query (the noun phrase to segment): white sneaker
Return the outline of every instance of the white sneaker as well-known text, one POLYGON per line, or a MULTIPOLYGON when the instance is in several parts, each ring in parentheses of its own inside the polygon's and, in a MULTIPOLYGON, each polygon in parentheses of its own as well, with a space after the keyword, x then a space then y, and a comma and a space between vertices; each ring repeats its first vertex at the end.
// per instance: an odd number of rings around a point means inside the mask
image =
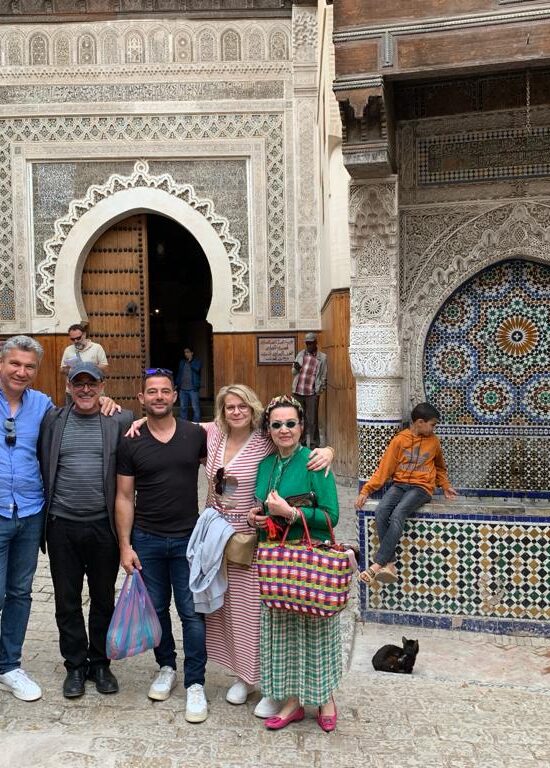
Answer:
POLYGON ((281 708, 282 704, 280 701, 276 701, 268 697, 262 697, 254 709, 254 716, 264 719, 277 715, 281 708))
POLYGON ((226 700, 233 705, 240 705, 246 703, 249 694, 254 691, 254 686, 247 683, 238 677, 233 685, 228 690, 226 696, 226 700))
POLYGON ((204 687, 200 684, 192 684, 187 690, 187 698, 185 718, 188 722, 195 723, 200 723, 207 719, 208 714, 207 701, 204 692, 204 687))
POLYGON ((0 688, 11 691, 15 697, 23 701, 34 701, 42 697, 42 691, 39 685, 32 680, 22 668, 17 668, 0 676, 0 688))
POLYGON ((148 692, 148 696, 150 699, 163 701, 169 698, 172 690, 177 683, 177 675, 176 670, 169 666, 163 666, 160 669, 148 692))

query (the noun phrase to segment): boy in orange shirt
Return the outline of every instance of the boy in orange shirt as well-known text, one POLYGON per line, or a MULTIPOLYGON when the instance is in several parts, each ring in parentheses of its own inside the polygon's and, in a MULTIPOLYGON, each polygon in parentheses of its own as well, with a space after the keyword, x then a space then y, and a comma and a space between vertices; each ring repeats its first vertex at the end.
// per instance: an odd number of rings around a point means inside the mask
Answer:
POLYGON ((435 427, 440 419, 440 413, 429 403, 421 403, 412 410, 410 428, 402 430, 392 439, 372 477, 363 485, 354 505, 359 510, 371 493, 379 489, 391 478, 393 483, 376 507, 375 519, 380 545, 373 562, 358 578, 371 586, 375 581, 388 584, 398 580, 394 561, 395 549, 401 537, 405 519, 430 500, 436 486, 442 487, 446 498, 453 499, 458 495, 449 482, 439 440, 434 434, 435 427))

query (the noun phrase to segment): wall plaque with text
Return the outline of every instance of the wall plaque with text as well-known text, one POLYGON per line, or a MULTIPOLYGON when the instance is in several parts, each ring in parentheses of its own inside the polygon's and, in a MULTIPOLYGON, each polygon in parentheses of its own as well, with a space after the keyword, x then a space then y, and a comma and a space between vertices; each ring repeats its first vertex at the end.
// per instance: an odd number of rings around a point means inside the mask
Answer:
POLYGON ((257 365, 271 365, 292 364, 296 355, 296 336, 271 336, 269 337, 257 337, 257 365))

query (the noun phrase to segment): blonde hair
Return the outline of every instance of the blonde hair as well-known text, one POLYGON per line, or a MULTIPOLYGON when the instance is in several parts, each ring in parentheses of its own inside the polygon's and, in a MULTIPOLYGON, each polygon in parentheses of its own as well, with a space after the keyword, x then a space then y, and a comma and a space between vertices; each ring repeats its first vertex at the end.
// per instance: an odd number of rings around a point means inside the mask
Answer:
POLYGON ((219 391, 216 398, 215 411, 215 421, 221 430, 227 434, 230 430, 225 416, 225 412, 224 408, 227 395, 232 394, 241 399, 250 407, 252 413, 251 424, 252 429, 256 429, 259 427, 263 413, 263 407, 256 393, 249 387, 243 384, 233 384, 222 387, 219 391))

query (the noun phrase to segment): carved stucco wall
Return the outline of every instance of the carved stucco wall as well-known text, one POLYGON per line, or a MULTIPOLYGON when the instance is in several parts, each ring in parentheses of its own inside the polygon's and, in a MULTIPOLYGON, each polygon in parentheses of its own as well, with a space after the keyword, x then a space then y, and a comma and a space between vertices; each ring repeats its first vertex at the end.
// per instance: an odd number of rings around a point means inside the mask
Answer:
POLYGON ((152 176, 169 172, 174 182, 200 188, 199 198, 215 202, 216 212, 227 218, 231 237, 239 242, 239 259, 248 264, 243 276, 247 297, 233 302, 231 327, 241 330, 318 326, 319 298, 316 279, 307 282, 307 301, 302 301, 305 284, 296 282, 296 276, 317 274, 317 204, 313 150, 314 123, 312 119, 316 58, 316 9, 296 6, 291 19, 211 21, 122 21, 90 24, 6 25, 0 31, 0 260, 0 318, 4 332, 55 330, 47 319, 51 314, 39 294, 41 277, 33 278, 44 256, 43 243, 53 232, 53 218, 63 218, 63 210, 47 215, 48 201, 35 199, 37 182, 46 165, 62 185, 64 167, 88 167, 81 176, 90 182, 74 189, 73 200, 84 197, 92 184, 106 185, 113 172, 127 176, 139 158, 148 161, 152 176), (246 187, 234 190, 238 198, 231 210, 214 188, 223 164, 233 163, 246 187))
MULTIPOLYGON (((350 189, 350 231, 352 266, 352 307, 350 353, 357 384, 358 429, 360 453, 360 478, 367 478, 373 471, 385 446, 415 403, 425 399, 423 368, 426 336, 434 317, 453 292, 485 267, 507 259, 527 259, 550 264, 550 183, 545 147, 550 131, 550 109, 538 108, 531 112, 531 129, 526 129, 524 110, 474 114, 403 122, 398 127, 398 179, 377 179, 350 189)), ((539 441, 549 434, 550 427, 479 427, 450 426, 440 428, 449 463, 460 476, 460 486, 485 492, 513 490, 541 493, 549 467, 541 465, 540 456, 545 454, 539 441), (515 478, 505 485, 505 466, 516 466, 515 478), (493 458, 499 454, 501 464, 496 472, 493 458), (471 463, 471 452, 476 451, 476 462, 471 463), (504 428, 511 439, 503 441, 504 428)))
MULTIPOLYGON (((403 402, 405 414, 414 403, 425 399, 423 373, 426 338, 432 321, 445 302, 459 287, 489 266, 508 259, 523 259, 550 264, 550 186, 545 147, 550 131, 550 112, 543 107, 532 112, 532 130, 525 129, 525 113, 520 110, 406 122, 399 127, 400 197, 399 225, 400 233, 400 288, 399 325, 403 354, 403 402)), ((448 462, 459 486, 486 493, 514 491, 535 495, 546 493, 548 465, 543 447, 550 425, 534 427, 508 425, 472 426, 442 425, 440 432, 448 462)))
MULTIPOLYGON (((107 23, 3 25, 0 35, 0 63, 6 66, 19 66, 62 67, 76 65, 159 64, 175 62, 185 63, 219 61, 284 61, 291 58, 291 30, 286 20, 244 21, 209 20, 180 22, 166 19, 161 22, 152 20, 120 21, 107 23)), ((304 42, 305 52, 313 42, 309 35, 310 26, 306 26, 298 32, 297 42, 304 42)))
POLYGON ((398 305, 398 265, 399 261, 397 231, 397 183, 394 178, 383 182, 352 186, 350 191, 351 299, 351 319, 350 354, 352 369, 357 380, 357 410, 359 419, 399 419, 401 415, 401 356, 397 331, 398 305))
POLYGON ((401 423, 402 409, 402 386, 401 353, 398 330, 399 292, 398 207, 398 183, 396 177, 351 186, 349 204, 351 263, 351 307, 350 358, 353 372, 356 378, 356 391, 359 449, 359 475, 363 480, 369 477, 386 445, 401 423))

